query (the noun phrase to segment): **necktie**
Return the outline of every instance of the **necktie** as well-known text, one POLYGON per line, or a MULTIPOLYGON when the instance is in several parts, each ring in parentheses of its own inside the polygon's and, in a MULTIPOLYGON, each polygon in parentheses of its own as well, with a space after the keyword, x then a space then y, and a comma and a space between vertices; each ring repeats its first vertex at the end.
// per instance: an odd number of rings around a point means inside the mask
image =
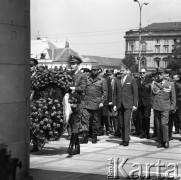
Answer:
POLYGON ((123 87, 124 83, 124 78, 121 78, 121 84, 123 87))

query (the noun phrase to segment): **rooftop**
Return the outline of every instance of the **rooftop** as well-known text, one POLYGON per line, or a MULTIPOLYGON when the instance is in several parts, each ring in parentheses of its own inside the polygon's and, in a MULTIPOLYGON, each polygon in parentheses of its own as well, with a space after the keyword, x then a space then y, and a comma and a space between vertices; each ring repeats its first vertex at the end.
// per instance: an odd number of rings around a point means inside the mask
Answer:
POLYGON ((143 30, 181 30, 181 22, 164 22, 160 23, 153 23, 143 28, 143 30))
POLYGON ((92 60, 94 62, 98 62, 98 65, 101 67, 108 68, 106 67, 113 68, 117 68, 121 66, 122 64, 122 59, 118 58, 103 57, 97 56, 83 55, 84 58, 88 58, 92 60))

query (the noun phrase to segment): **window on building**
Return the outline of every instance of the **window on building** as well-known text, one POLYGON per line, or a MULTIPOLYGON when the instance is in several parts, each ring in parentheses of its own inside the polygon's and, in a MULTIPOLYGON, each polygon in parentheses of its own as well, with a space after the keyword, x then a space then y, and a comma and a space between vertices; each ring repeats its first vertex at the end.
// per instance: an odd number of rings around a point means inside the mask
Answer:
POLYGON ((130 44, 130 51, 133 52, 134 50, 134 42, 131 41, 130 44))
POLYGON ((145 62, 147 61, 145 57, 144 56, 141 60, 141 67, 146 68, 147 67, 147 63, 145 62))
POLYGON ((160 46, 155 46, 155 53, 160 53, 160 46))
POLYGON ((164 42, 166 44, 168 44, 168 39, 165 39, 164 42))
POLYGON ((158 39, 156 39, 156 44, 159 44, 160 42, 160 40, 158 39))
POLYGON ((147 48, 147 47, 146 43, 143 43, 142 46, 142 51, 146 52, 147 48))
POLYGON ((165 53, 169 53, 169 46, 163 46, 163 52, 165 53))

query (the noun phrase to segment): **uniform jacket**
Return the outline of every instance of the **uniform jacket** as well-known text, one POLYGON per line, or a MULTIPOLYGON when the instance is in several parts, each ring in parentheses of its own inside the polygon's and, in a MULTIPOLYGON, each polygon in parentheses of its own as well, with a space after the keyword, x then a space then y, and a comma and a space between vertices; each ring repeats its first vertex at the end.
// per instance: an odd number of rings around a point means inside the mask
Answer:
POLYGON ((115 83, 116 87, 116 94, 114 102, 118 110, 121 106, 122 103, 124 107, 124 108, 128 109, 133 107, 133 106, 137 107, 138 101, 138 89, 136 80, 130 76, 127 76, 123 85, 122 87, 121 83, 121 79, 119 79, 117 78, 115 83))
POLYGON ((104 103, 107 98, 108 91, 107 88, 107 81, 103 78, 99 76, 98 77, 94 79, 90 78, 88 80, 86 89, 85 93, 85 97, 84 102, 85 100, 85 106, 87 109, 94 110, 98 110, 99 108, 100 103, 104 103))
POLYGON ((75 84, 75 91, 80 93, 84 92, 86 87, 87 81, 87 76, 83 73, 80 71, 77 72, 77 73, 73 75, 73 79, 75 84))
POLYGON ((181 108, 181 80, 175 82, 176 98, 176 106, 180 108, 179 109, 181 108))
POLYGON ((142 105, 145 106, 151 106, 151 83, 152 83, 151 79, 149 79, 145 78, 145 79, 141 81, 141 79, 139 79, 138 84, 138 107, 141 107, 142 105))
POLYGON ((154 81, 152 84, 152 107, 154 110, 163 111, 175 110, 176 106, 176 97, 174 83, 169 81, 165 80, 165 83, 163 85, 159 82, 154 81))

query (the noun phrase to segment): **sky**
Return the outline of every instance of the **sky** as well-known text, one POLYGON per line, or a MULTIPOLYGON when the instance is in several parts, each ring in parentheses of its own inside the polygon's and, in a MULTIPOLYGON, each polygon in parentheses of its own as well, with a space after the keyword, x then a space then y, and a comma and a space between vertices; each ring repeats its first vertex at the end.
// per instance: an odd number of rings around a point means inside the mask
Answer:
MULTIPOLYGON (((60 42, 64 42, 68 40, 70 47, 81 55, 87 55, 118 58, 124 58, 125 46, 125 40, 124 38, 125 32, 131 29, 138 29, 139 25, 139 17, 140 15, 138 3, 133 0, 31 0, 31 39, 36 39, 38 32, 41 37, 48 37, 49 41, 60 42)), ((165 22, 181 22, 181 0, 139 0, 141 4, 146 2, 150 4, 142 6, 142 28, 152 23, 165 22)))

